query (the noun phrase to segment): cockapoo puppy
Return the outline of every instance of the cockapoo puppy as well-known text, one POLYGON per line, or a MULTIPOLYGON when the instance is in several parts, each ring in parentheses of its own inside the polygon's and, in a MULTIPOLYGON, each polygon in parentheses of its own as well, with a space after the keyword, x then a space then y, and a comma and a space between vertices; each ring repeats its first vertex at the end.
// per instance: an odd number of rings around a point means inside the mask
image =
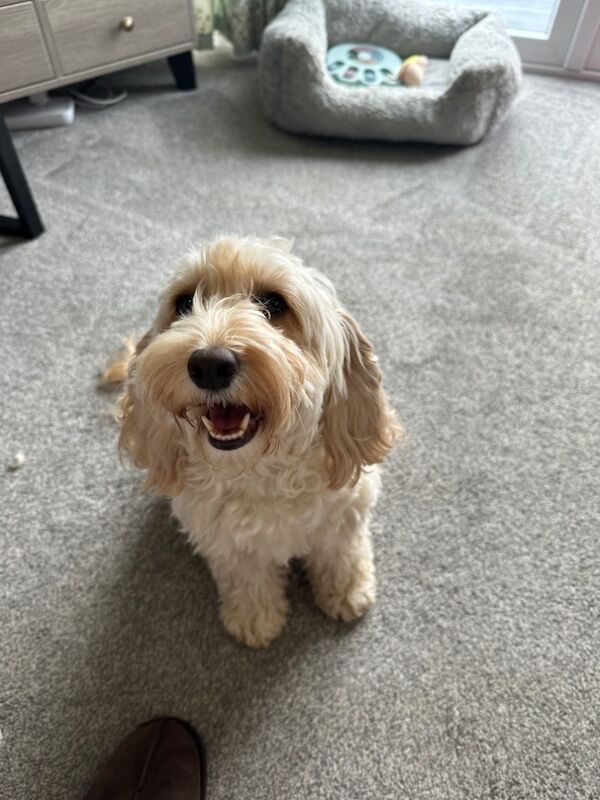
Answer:
POLYGON ((266 646, 282 631, 287 617, 286 578, 290 558, 303 558, 317 604, 331 617, 348 621, 362 616, 375 601, 375 578, 368 516, 378 494, 380 479, 377 464, 383 460, 402 430, 382 391, 381 375, 373 349, 350 314, 341 307, 331 282, 317 271, 303 265, 284 240, 221 238, 189 256, 162 295, 158 317, 130 354, 125 353, 106 370, 107 382, 125 379, 119 446, 137 466, 147 470, 146 486, 172 499, 172 507, 194 549, 206 558, 218 587, 222 621, 229 632, 249 646, 266 646))

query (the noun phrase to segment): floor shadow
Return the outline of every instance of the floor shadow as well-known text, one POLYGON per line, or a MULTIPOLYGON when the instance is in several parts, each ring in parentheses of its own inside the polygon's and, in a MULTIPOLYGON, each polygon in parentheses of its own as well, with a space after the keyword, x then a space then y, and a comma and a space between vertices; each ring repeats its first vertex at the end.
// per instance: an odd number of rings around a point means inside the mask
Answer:
POLYGON ((0 254, 5 255, 9 255, 11 251, 15 249, 19 245, 25 243, 30 240, 20 237, 4 235, 0 234, 0 254))
POLYGON ((267 651, 253 651, 237 643, 224 630, 218 618, 218 600, 213 580, 203 560, 194 555, 170 514, 169 504, 158 499, 143 503, 141 516, 127 511, 127 503, 104 522, 122 536, 117 559, 111 545, 112 569, 91 585, 84 608, 73 608, 78 635, 52 665, 52 674, 61 676, 63 698, 69 697, 67 708, 62 701, 46 707, 44 725, 60 730, 55 753, 40 755, 38 769, 41 785, 49 785, 58 773, 64 775, 72 796, 79 796, 92 778, 96 768, 128 731, 147 719, 162 715, 176 715, 190 721, 202 732, 213 758, 229 748, 233 736, 238 754, 256 719, 273 693, 285 692, 286 677, 331 638, 340 638, 348 629, 327 620, 313 605, 308 586, 297 564, 291 571, 292 618, 284 634, 267 651))

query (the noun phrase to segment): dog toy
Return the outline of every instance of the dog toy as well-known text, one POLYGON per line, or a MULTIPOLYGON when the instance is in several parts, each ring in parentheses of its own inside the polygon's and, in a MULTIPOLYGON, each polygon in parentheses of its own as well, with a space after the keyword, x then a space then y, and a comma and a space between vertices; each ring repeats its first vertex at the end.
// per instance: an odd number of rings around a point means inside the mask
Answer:
POLYGON ((423 81, 425 72, 429 62, 428 58, 423 55, 413 55, 403 61, 398 74, 398 80, 406 86, 412 86, 416 87, 421 85, 423 81))
POLYGON ((388 49, 378 45, 355 43, 342 43, 330 48, 327 54, 327 69, 333 78, 343 84, 359 86, 397 85, 397 75, 401 65, 401 58, 388 49))

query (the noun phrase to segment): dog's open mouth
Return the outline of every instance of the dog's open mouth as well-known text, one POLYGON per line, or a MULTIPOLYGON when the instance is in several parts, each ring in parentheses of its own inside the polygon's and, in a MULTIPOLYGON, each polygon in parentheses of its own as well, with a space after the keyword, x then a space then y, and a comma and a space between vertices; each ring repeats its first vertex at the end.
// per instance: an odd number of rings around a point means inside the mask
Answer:
POLYGON ((258 427, 258 418, 246 405, 218 405, 210 407, 207 411, 206 416, 202 416, 202 422, 207 430, 209 443, 215 448, 223 450, 231 450, 239 448, 245 445, 254 437, 258 427))

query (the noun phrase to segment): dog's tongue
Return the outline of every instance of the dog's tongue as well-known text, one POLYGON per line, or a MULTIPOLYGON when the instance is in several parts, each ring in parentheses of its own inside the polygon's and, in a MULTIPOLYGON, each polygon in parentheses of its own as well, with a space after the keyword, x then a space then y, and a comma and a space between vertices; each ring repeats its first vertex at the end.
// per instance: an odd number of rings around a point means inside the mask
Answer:
POLYGON ((219 429, 223 431, 227 431, 236 430, 240 425, 245 415, 249 409, 244 405, 228 405, 226 406, 215 406, 208 409, 208 417, 213 424, 219 429))

